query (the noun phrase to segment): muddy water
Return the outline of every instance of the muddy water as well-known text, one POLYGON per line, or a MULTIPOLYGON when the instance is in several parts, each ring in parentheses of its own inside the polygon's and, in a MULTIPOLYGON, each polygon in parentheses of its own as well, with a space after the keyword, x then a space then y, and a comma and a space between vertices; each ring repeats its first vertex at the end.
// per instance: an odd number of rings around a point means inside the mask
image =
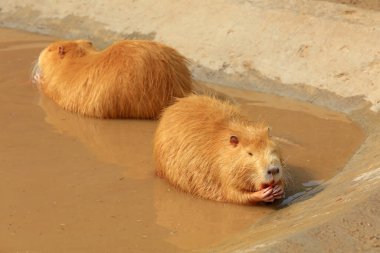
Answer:
MULTIPOLYGON (((240 206, 202 200, 178 191, 154 176, 152 157, 152 138, 158 122, 129 120, 99 120, 79 117, 60 109, 49 100, 40 96, 28 79, 32 64, 39 52, 52 38, 15 31, 0 29, 0 200, 0 251, 12 252, 177 252, 196 250, 218 243, 248 228, 261 218, 275 212, 276 206, 240 206)), ((250 119, 267 122, 272 128, 273 134, 282 147, 289 173, 293 178, 286 193, 290 196, 309 189, 320 182, 330 178, 339 171, 360 144, 364 136, 359 128, 343 115, 306 104, 268 95, 212 86, 217 91, 233 96, 250 119)))

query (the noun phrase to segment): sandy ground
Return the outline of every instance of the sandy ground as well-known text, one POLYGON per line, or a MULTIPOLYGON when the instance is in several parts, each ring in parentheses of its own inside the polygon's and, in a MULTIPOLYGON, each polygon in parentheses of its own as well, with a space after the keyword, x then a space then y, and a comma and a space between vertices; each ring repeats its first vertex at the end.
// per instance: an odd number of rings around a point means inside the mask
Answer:
POLYGON ((0 77, 0 97, 2 104, 0 111, 1 132, 0 136, 1 148, 0 189, 2 204, 0 208, 0 217, 3 224, 0 228, 0 252, 178 252, 203 249, 222 243, 231 237, 240 234, 262 219, 275 213, 277 208, 291 204, 293 200, 327 181, 339 172, 364 139, 363 131, 345 115, 308 104, 270 95, 244 91, 212 85, 212 89, 232 97, 241 107, 244 114, 252 120, 266 122, 273 128, 273 134, 282 147, 288 170, 292 178, 287 191, 288 199, 274 205, 242 206, 218 203, 194 198, 173 188, 154 176, 151 151, 151 144, 157 121, 117 120, 100 120, 80 117, 60 109, 51 101, 41 96, 29 81, 32 64, 41 49, 48 44, 51 38, 16 31, 0 29, 0 77))

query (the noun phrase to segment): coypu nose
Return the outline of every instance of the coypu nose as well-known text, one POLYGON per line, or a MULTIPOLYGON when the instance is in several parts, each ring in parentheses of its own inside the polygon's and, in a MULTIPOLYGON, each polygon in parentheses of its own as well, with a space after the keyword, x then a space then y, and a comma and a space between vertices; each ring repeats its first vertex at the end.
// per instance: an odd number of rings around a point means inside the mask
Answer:
POLYGON ((277 167, 270 167, 272 168, 268 169, 267 173, 270 174, 274 175, 273 176, 279 173, 280 169, 277 167))

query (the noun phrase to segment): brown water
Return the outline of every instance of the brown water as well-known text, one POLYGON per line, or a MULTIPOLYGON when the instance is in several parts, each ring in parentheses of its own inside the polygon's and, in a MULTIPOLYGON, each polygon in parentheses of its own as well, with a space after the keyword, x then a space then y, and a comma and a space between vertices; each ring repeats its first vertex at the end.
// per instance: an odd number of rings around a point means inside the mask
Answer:
MULTIPOLYGON (((261 218, 276 211, 275 205, 243 206, 206 201, 178 191, 162 180, 155 177, 152 159, 152 139, 157 122, 129 120, 100 120, 80 117, 62 110, 49 100, 40 96, 29 80, 33 62, 42 48, 50 42, 51 38, 10 30, 0 29, 0 200, 0 252, 179 252, 200 249, 218 243, 248 228, 261 218)), ((242 105, 242 111, 252 119, 266 122, 273 128, 273 134, 281 144, 289 172, 293 179, 287 192, 289 196, 305 191, 335 175, 344 165, 360 144, 364 137, 360 129, 343 115, 317 107, 283 98, 251 92, 213 86, 211 87, 234 98, 242 105)))

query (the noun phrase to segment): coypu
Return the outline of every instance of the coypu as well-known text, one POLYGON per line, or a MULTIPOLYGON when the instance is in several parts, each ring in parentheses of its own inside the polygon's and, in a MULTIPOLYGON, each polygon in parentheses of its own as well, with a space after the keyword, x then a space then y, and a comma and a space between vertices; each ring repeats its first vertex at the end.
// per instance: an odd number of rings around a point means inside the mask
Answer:
POLYGON ((163 108, 173 103, 175 97, 184 97, 192 91, 192 81, 191 74, 187 66, 188 61, 174 49, 157 42, 137 40, 127 40, 118 42, 101 51, 97 51, 90 41, 82 40, 74 41, 60 41, 52 43, 41 52, 34 71, 34 78, 40 90, 64 109, 86 116, 101 118, 128 118, 151 119, 157 118, 163 108))
POLYGON ((176 103, 164 110, 155 134, 154 147, 154 156, 157 175, 167 179, 170 183, 185 191, 204 198, 218 201, 245 204, 253 203, 262 201, 267 202, 272 202, 283 197, 284 191, 283 166, 279 151, 269 135, 268 128, 263 125, 250 122, 240 115, 236 106, 209 97, 193 95, 188 97, 179 99, 176 103))

